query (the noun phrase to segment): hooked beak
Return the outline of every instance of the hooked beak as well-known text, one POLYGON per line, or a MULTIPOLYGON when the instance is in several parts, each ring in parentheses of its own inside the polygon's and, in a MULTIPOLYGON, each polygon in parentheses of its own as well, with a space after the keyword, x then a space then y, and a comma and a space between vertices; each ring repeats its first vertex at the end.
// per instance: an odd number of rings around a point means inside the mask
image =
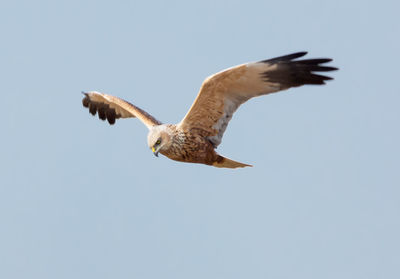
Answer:
POLYGON ((157 150, 153 147, 152 146, 152 151, 155 156, 158 157, 158 151, 155 151, 157 150))

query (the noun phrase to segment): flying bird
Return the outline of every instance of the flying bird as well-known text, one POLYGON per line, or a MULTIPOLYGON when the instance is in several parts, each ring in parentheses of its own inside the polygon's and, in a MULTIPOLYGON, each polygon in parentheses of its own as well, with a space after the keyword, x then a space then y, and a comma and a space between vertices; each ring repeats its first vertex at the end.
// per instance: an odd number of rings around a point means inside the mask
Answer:
POLYGON ((82 92, 85 96, 82 101, 84 107, 88 108, 90 113, 94 115, 98 114, 100 119, 107 120, 112 126, 118 118, 137 118, 143 122, 149 130, 147 141, 149 147, 157 157, 159 153, 173 160, 184 162, 205 164, 221 168, 235 168, 252 166, 247 164, 238 162, 219 155, 215 150, 221 142, 224 133, 231 118, 240 105, 252 98, 308 84, 315 85, 321 85, 333 78, 315 73, 316 72, 325 72, 337 70, 338 68, 322 65, 333 60, 325 58, 297 60, 308 52, 300 52, 261 61, 248 63, 229 68, 213 75, 205 79, 194 102, 184 118, 177 124, 164 124, 140 108, 120 98, 94 91, 82 92))

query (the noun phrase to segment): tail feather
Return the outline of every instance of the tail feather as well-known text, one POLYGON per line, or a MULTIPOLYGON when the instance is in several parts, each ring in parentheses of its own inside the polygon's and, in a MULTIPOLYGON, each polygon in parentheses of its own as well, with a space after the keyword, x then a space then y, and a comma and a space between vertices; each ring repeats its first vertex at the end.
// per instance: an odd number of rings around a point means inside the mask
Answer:
POLYGON ((216 161, 212 164, 214 167, 223 168, 239 168, 248 167, 252 167, 252 165, 250 165, 242 163, 226 158, 222 156, 218 155, 218 157, 216 161))

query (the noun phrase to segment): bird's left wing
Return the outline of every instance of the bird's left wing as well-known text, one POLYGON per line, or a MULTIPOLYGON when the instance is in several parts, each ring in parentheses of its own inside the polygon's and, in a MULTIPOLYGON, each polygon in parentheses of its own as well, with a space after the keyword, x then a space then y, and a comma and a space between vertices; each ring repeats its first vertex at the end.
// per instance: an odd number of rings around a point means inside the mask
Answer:
POLYGON ((124 100, 117 97, 93 91, 89 92, 82 92, 85 96, 82 102, 84 107, 88 108, 90 113, 95 116, 97 112, 101 120, 106 120, 112 125, 114 124, 116 119, 123 118, 132 118, 136 117, 142 121, 149 129, 154 126, 162 124, 162 123, 149 114, 143 110, 124 100))
POLYGON ((304 56, 307 52, 299 52, 293 54, 253 63, 249 63, 230 68, 209 77, 203 83, 197 97, 192 106, 184 118, 178 125, 179 129, 188 130, 195 129, 201 131, 202 135, 206 137, 212 142, 215 147, 219 145, 222 139, 223 134, 233 114, 239 106, 251 98, 306 84, 324 84, 324 81, 332 79, 326 76, 315 74, 315 72, 322 72, 335 70, 337 68, 319 65, 331 61, 331 59, 318 59, 296 60, 294 59, 304 56))

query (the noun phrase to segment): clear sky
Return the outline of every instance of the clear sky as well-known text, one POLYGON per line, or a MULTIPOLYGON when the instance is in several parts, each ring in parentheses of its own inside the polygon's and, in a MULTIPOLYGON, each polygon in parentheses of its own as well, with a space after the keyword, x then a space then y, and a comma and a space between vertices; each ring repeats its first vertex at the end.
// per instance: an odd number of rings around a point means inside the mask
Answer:
POLYGON ((400 95, 399 74, 400 26, 398 1, 208 1, 3 1, 0 6, 0 82, 2 123, 0 158, 0 278, 58 279, 85 278, 170 278, 176 279, 253 278, 340 279, 400 278, 400 175, 399 144, 400 95), (330 57, 340 70, 331 74, 336 79, 325 86, 302 87, 248 101, 234 116, 218 151, 228 157, 255 166, 247 169, 227 170, 200 165, 178 163, 163 157, 155 158, 146 145, 147 128, 136 120, 122 120, 111 126, 91 116, 81 105, 81 90, 97 90, 125 98, 167 123, 178 123, 191 105, 204 78, 230 66, 292 53, 297 51, 309 51, 308 57, 330 57))

